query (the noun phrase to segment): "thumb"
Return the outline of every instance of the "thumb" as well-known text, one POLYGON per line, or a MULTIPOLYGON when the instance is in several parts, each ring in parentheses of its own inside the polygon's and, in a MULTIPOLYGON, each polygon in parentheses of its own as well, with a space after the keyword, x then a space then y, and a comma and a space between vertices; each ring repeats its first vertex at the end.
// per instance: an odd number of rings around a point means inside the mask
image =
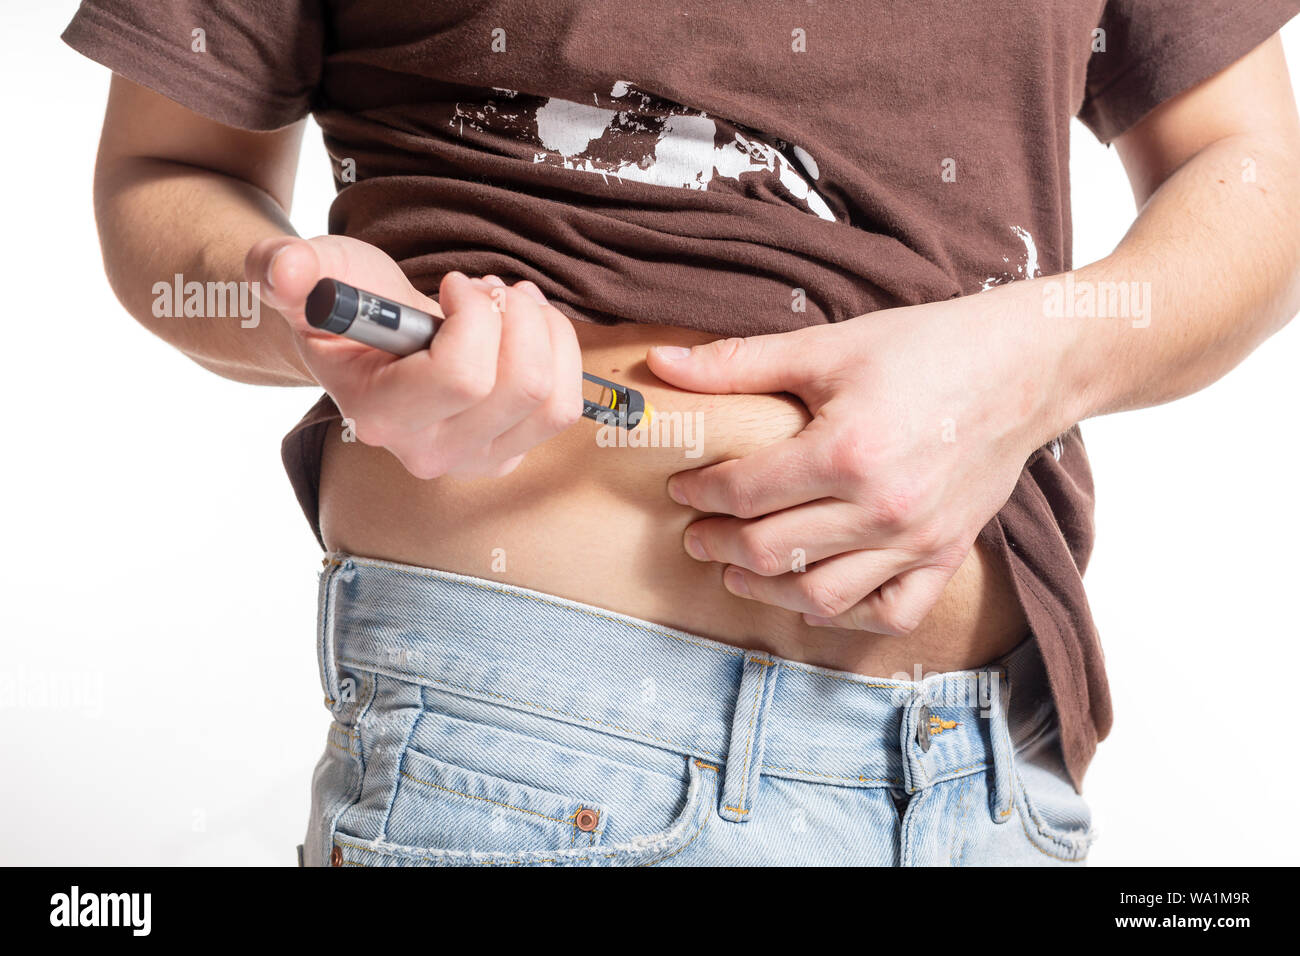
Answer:
POLYGON ((262 240, 250 248, 245 260, 245 279, 257 283, 259 296, 265 303, 279 312, 295 326, 304 331, 309 330, 304 315, 306 298, 322 274, 320 257, 310 241, 294 237, 275 237, 262 240))
POLYGON ((764 393, 785 391, 798 394, 812 376, 811 343, 805 340, 804 328, 796 331, 743 338, 737 337, 722 339, 688 349, 677 347, 654 347, 649 350, 647 362, 652 372, 667 383, 686 390, 719 394, 730 393, 764 393))

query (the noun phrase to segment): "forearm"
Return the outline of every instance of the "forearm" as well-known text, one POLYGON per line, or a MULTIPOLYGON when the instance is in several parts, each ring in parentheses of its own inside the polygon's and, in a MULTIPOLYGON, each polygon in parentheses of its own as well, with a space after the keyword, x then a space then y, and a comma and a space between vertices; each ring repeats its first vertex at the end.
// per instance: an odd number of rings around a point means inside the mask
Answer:
POLYGON ((1111 257, 1081 272, 1092 281, 1150 282, 1151 324, 1097 321, 1084 323, 1071 363, 1073 393, 1081 397, 1081 417, 1159 404, 1198 391, 1228 372, 1300 311, 1300 191, 1295 182, 1296 151, 1245 137, 1232 137, 1202 151, 1168 179, 1147 204, 1131 230, 1111 257))
POLYGON ((1000 287, 978 297, 991 312, 1019 325, 1025 367, 1051 370, 1033 379, 1040 393, 1030 444, 1047 440, 1080 420, 1108 413, 1156 405, 1191 394, 1223 376, 1300 310, 1300 190, 1294 180, 1294 150, 1249 137, 1230 137, 1201 150, 1163 183, 1147 202, 1130 231, 1109 257, 1066 274, 1000 287), (1023 333, 1026 320, 1034 327, 1030 334, 1023 333))
MULTIPOLYGON (((162 283, 171 289, 178 274, 185 283, 243 283, 245 253, 254 243, 269 236, 295 234, 284 211, 266 192, 239 179, 186 164, 135 156, 99 166, 96 179, 96 213, 107 276, 119 300, 133 317, 200 365, 227 378, 253 384, 288 385, 315 384, 295 347, 288 323, 261 302, 256 324, 240 314, 189 316, 174 302, 170 315, 157 315, 155 284, 162 283)), ((242 300, 256 303, 256 296, 245 290, 242 300)))

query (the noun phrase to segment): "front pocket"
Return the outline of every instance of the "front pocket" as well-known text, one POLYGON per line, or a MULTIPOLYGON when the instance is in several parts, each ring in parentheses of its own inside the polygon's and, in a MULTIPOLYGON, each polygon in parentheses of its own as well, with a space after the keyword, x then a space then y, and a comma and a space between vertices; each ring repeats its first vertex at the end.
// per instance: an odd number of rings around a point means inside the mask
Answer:
POLYGON ((604 807, 582 797, 558 794, 449 765, 409 748, 403 755, 400 776, 385 833, 385 843, 438 849, 512 853, 599 845, 609 817, 604 807))
POLYGON ((1017 811, 1026 839, 1040 853, 1061 863, 1079 863, 1085 860, 1095 836, 1089 822, 1089 815, 1083 799, 1068 784, 1045 787, 1038 786, 1039 796, 1051 810, 1052 815, 1062 819, 1051 820, 1043 805, 1031 796, 1020 773, 1016 771, 1015 778, 1017 811))
POLYGON ((682 862, 688 858, 686 851, 703 845, 705 832, 716 811, 719 767, 692 758, 686 758, 689 783, 684 806, 668 828, 659 833, 588 847, 581 846, 513 851, 482 851, 471 849, 445 849, 399 844, 390 840, 365 841, 336 830, 334 841, 335 866, 652 866, 682 862))
POLYGON ((1039 859, 1046 857, 1061 863, 1079 863, 1085 860, 1095 836, 1091 826, 1091 812, 1085 800, 1076 792, 1067 772, 1060 746, 1058 725, 1054 716, 1036 731, 1026 736, 1016 752, 1013 776, 1017 816, 1026 838, 1039 859))

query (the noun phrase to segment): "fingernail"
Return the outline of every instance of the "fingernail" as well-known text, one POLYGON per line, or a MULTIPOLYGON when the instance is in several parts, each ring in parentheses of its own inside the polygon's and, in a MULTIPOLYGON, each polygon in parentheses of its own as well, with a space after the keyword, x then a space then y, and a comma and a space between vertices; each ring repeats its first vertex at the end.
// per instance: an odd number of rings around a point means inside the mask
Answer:
POLYGON ((670 498, 680 504, 685 505, 689 504, 680 488, 680 483, 670 479, 667 488, 670 498))
POLYGON ((276 263, 279 258, 290 246, 284 245, 274 253, 267 265, 265 281, 268 288, 275 289, 274 280, 274 272, 276 263))
POLYGON ((529 295, 539 304, 543 305, 547 304, 547 300, 544 294, 537 285, 529 280, 522 280, 517 284, 517 288, 529 295))
POLYGON ((505 287, 506 283, 497 276, 493 275, 487 275, 482 278, 490 285, 497 287, 505 287))
POLYGON ((690 555, 697 560, 704 561, 709 560, 709 557, 701 542, 697 536, 688 532, 684 538, 685 548, 690 555))
POLYGON ((811 626, 823 627, 828 626, 832 626, 833 623, 831 619, 812 615, 804 615, 804 621, 811 626))
POLYGON ((750 592, 743 573, 738 569, 734 567, 729 567, 724 574, 724 584, 729 591, 737 596, 746 597, 750 597, 750 592))
POLYGON ((667 346, 653 347, 653 350, 661 360, 668 362, 675 362, 690 356, 691 350, 687 348, 667 346))

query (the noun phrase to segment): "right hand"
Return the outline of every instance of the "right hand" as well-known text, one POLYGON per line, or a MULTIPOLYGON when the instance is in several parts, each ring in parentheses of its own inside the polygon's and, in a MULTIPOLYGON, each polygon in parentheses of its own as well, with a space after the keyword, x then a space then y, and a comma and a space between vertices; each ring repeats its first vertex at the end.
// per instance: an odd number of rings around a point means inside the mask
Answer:
POLYGON ((323 236, 308 240, 281 236, 260 241, 249 250, 244 267, 247 280, 259 282, 261 300, 290 322, 302 360, 352 424, 360 442, 389 449, 416 478, 501 476, 514 470, 528 450, 566 429, 582 415, 582 356, 571 321, 549 304, 535 284, 525 281, 510 287, 494 276, 471 279, 458 272, 447 273, 440 285, 440 304, 415 290, 395 261, 375 246, 343 236, 323 236), (355 287, 445 318, 428 349, 401 357, 311 327, 303 314, 307 295, 321 277, 336 278, 355 287))

